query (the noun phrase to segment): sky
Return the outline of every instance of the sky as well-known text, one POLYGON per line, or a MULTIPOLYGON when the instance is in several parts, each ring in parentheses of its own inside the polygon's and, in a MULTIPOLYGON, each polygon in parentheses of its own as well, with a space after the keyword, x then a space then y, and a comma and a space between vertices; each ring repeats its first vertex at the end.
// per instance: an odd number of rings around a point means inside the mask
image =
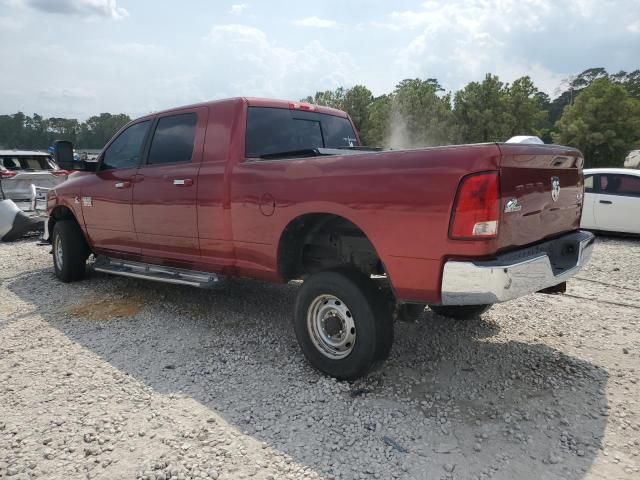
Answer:
POLYGON ((640 0, 451 0, 445 1, 317 0, 313 2, 286 0, 181 0, 0 0, 0 114, 21 112, 84 119, 99 112, 126 113, 134 117, 154 111, 207 100, 238 96, 256 96, 297 100, 318 91, 364 84, 376 95, 390 92, 404 78, 437 78, 446 89, 454 91, 490 72, 507 82, 529 74, 539 88, 554 97, 564 79, 591 67, 603 67, 612 72, 640 69, 640 0))

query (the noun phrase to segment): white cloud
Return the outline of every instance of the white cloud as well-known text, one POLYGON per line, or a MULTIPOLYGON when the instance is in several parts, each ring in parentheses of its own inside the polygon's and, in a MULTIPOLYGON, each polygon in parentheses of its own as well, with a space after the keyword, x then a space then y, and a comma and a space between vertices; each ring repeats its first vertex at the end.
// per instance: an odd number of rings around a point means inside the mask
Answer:
POLYGON ((118 20, 129 16, 128 10, 117 6, 117 0, 22 0, 23 3, 32 8, 38 10, 49 13, 75 15, 83 17, 100 17, 118 20))
POLYGON ((111 45, 106 47, 107 52, 122 55, 126 55, 150 57, 159 57, 167 55, 165 49, 159 46, 151 44, 146 44, 134 42, 129 42, 127 43, 120 43, 111 45))
MULTIPOLYGON (((524 75, 530 75, 539 88, 551 94, 563 78, 589 67, 598 66, 611 54, 606 52, 611 27, 619 22, 619 11, 631 11, 637 0, 624 0, 616 4, 594 0, 570 0, 560 5, 550 0, 486 0, 475 2, 452 0, 447 2, 426 1, 418 9, 391 12, 382 22, 378 21, 374 26, 396 32, 408 32, 412 37, 404 46, 396 47, 394 52, 398 78, 410 76, 436 77, 450 89, 459 89, 470 81, 480 80, 489 72, 499 75, 502 81, 510 81, 524 75)), ((615 52, 622 58, 627 53, 615 52)))
POLYGON ((200 54, 199 63, 203 65, 225 65, 225 70, 211 69, 202 72, 201 85, 216 84, 225 89, 214 92, 208 96, 231 96, 238 95, 275 97, 297 99, 321 89, 333 88, 350 83, 357 70, 350 55, 340 52, 330 51, 316 40, 300 47, 287 47, 281 46, 268 37, 266 33, 251 26, 236 24, 214 26, 204 42, 205 48, 200 54))
POLYGON ((636 33, 640 33, 640 20, 639 20, 635 22, 628 25, 627 24, 627 29, 629 32, 636 33))
POLYGON ((240 15, 246 10, 248 6, 245 4, 235 4, 231 6, 230 13, 236 15, 240 15))
POLYGON ((337 22, 333 20, 320 18, 316 16, 306 17, 307 18, 300 19, 293 21, 294 25, 305 27, 322 28, 334 28, 337 26, 337 22))
POLYGON ((39 96, 46 99, 60 99, 73 101, 80 100, 91 100, 96 98, 96 93, 80 88, 70 88, 48 87, 38 91, 39 96))
POLYGON ((24 24, 18 20, 14 18, 7 16, 0 16, 0 31, 9 32, 13 32, 21 30, 24 28, 24 24))

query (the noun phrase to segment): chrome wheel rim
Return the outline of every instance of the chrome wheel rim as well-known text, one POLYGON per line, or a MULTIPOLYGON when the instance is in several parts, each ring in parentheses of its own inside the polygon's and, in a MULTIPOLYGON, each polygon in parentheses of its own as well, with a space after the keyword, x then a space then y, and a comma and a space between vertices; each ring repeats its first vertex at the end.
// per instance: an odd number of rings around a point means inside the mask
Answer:
POLYGON ((308 330, 313 346, 329 359, 341 359, 347 357, 353 350, 356 340, 356 327, 351 312, 343 301, 332 295, 320 295, 313 300, 308 308, 307 321, 308 330))
POLYGON ((58 234, 55 238, 54 247, 54 255, 56 263, 60 270, 63 266, 63 262, 64 258, 63 253, 62 243, 61 239, 59 235, 58 234))

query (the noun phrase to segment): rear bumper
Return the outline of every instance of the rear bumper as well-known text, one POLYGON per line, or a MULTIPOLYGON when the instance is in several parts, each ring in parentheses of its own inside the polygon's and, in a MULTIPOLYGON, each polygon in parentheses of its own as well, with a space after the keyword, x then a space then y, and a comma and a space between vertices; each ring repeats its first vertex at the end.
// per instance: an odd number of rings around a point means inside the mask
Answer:
POLYGON ((448 261, 444 264, 441 293, 441 304, 446 305, 466 305, 491 304, 510 300, 554 286, 566 281, 578 272, 588 261, 592 253, 594 242, 594 235, 585 231, 577 231, 544 243, 498 256, 494 261, 448 261))

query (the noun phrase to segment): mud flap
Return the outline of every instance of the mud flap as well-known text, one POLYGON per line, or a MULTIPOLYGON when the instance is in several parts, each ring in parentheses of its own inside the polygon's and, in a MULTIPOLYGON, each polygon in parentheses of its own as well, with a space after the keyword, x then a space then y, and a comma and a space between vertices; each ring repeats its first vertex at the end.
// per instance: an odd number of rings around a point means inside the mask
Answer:
POLYGON ((16 240, 28 233, 38 231, 42 231, 43 227, 43 218, 36 218, 30 217, 17 207, 13 201, 9 200, 2 200, 0 203, 0 241, 7 242, 16 240))

